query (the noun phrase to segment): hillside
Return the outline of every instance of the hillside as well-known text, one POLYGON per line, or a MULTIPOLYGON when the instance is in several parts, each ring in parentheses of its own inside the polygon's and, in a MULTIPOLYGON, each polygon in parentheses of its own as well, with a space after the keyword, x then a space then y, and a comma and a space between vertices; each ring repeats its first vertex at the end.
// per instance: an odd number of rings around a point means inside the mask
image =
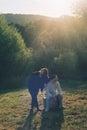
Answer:
POLYGON ((38 15, 24 14, 13 14, 7 13, 9 14, 4 14, 8 22, 8 23, 21 24, 26 24, 30 22, 32 22, 36 20, 43 20, 44 19, 49 20, 54 18, 38 15))
MULTIPOLYGON (((69 81, 67 82, 63 82, 61 83, 63 91, 63 103, 65 107, 66 108, 62 111, 50 111, 46 113, 43 114, 41 110, 41 112, 34 110, 34 112, 32 113, 30 113, 30 109, 31 99, 30 94, 29 94, 27 89, 16 90, 12 91, 0 91, 0 130, 87 130, 87 102, 86 104, 87 98, 87 82, 81 81, 69 81)), ((43 99, 42 101, 43 96, 40 92, 38 97, 40 108, 42 111, 43 109, 43 99)))

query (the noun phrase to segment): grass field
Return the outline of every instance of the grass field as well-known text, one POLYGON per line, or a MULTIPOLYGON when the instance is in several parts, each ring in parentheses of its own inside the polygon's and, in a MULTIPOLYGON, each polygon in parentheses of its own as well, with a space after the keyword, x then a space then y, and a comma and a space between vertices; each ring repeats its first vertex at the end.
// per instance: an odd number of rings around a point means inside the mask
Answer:
MULTIPOLYGON (((63 103, 65 107, 65 109, 57 112, 58 111, 51 111, 44 114, 41 113, 43 112, 37 112, 35 109, 33 113, 30 113, 30 106, 31 98, 29 94, 27 89, 18 89, 11 91, 1 91, 0 94, 0 130, 87 130, 87 82, 85 81, 68 81, 64 82, 61 82, 61 84, 63 91, 63 103)), ((43 110, 43 103, 42 99, 43 97, 40 92, 38 96, 38 97, 40 108, 41 109, 43 110)))

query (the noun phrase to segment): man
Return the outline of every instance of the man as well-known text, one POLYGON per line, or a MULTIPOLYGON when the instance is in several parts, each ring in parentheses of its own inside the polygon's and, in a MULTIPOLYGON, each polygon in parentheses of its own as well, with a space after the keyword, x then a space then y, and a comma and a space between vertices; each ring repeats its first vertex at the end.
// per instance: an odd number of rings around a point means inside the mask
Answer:
POLYGON ((50 108, 54 106, 54 107, 56 106, 59 108, 57 109, 62 109, 63 108, 62 105, 62 100, 63 96, 62 95, 62 90, 59 82, 58 79, 57 75, 52 75, 50 78, 50 80, 46 86, 46 105, 45 112, 49 111, 50 108))

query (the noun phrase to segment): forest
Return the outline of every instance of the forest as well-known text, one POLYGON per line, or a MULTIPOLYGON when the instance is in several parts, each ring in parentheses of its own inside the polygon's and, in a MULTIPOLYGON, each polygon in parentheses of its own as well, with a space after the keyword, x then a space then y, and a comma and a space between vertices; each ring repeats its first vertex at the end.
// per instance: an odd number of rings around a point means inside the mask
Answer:
POLYGON ((59 79, 74 79, 87 80, 87 6, 85 6, 85 4, 78 3, 80 4, 74 9, 74 15, 72 16, 62 16, 58 18, 52 18, 41 16, 40 15, 38 19, 35 15, 31 20, 31 16, 30 18, 24 15, 24 18, 20 13, 20 17, 16 15, 14 20, 15 22, 10 21, 9 23, 7 17, 8 16, 13 16, 8 19, 11 20, 14 15, 14 14, 5 15, 7 14, 0 14, 0 85, 1 83, 0 88, 9 88, 20 87, 24 85, 25 78, 29 75, 34 71, 38 70, 42 67, 46 67, 49 69, 49 73, 56 73, 59 77, 59 79))

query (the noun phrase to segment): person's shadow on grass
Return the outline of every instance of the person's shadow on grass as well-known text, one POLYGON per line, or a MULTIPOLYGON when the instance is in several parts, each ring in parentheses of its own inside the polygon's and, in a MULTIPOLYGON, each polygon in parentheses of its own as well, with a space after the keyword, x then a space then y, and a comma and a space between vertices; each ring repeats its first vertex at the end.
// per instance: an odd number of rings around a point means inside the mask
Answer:
POLYGON ((34 117, 37 113, 37 110, 36 112, 30 111, 28 116, 23 126, 18 128, 17 130, 30 130, 32 126, 32 122, 34 117))
POLYGON ((50 111, 42 114, 42 117, 40 130, 54 130, 52 129, 57 130, 61 130, 61 126, 64 121, 64 119, 63 110, 58 110, 60 111, 50 111))

